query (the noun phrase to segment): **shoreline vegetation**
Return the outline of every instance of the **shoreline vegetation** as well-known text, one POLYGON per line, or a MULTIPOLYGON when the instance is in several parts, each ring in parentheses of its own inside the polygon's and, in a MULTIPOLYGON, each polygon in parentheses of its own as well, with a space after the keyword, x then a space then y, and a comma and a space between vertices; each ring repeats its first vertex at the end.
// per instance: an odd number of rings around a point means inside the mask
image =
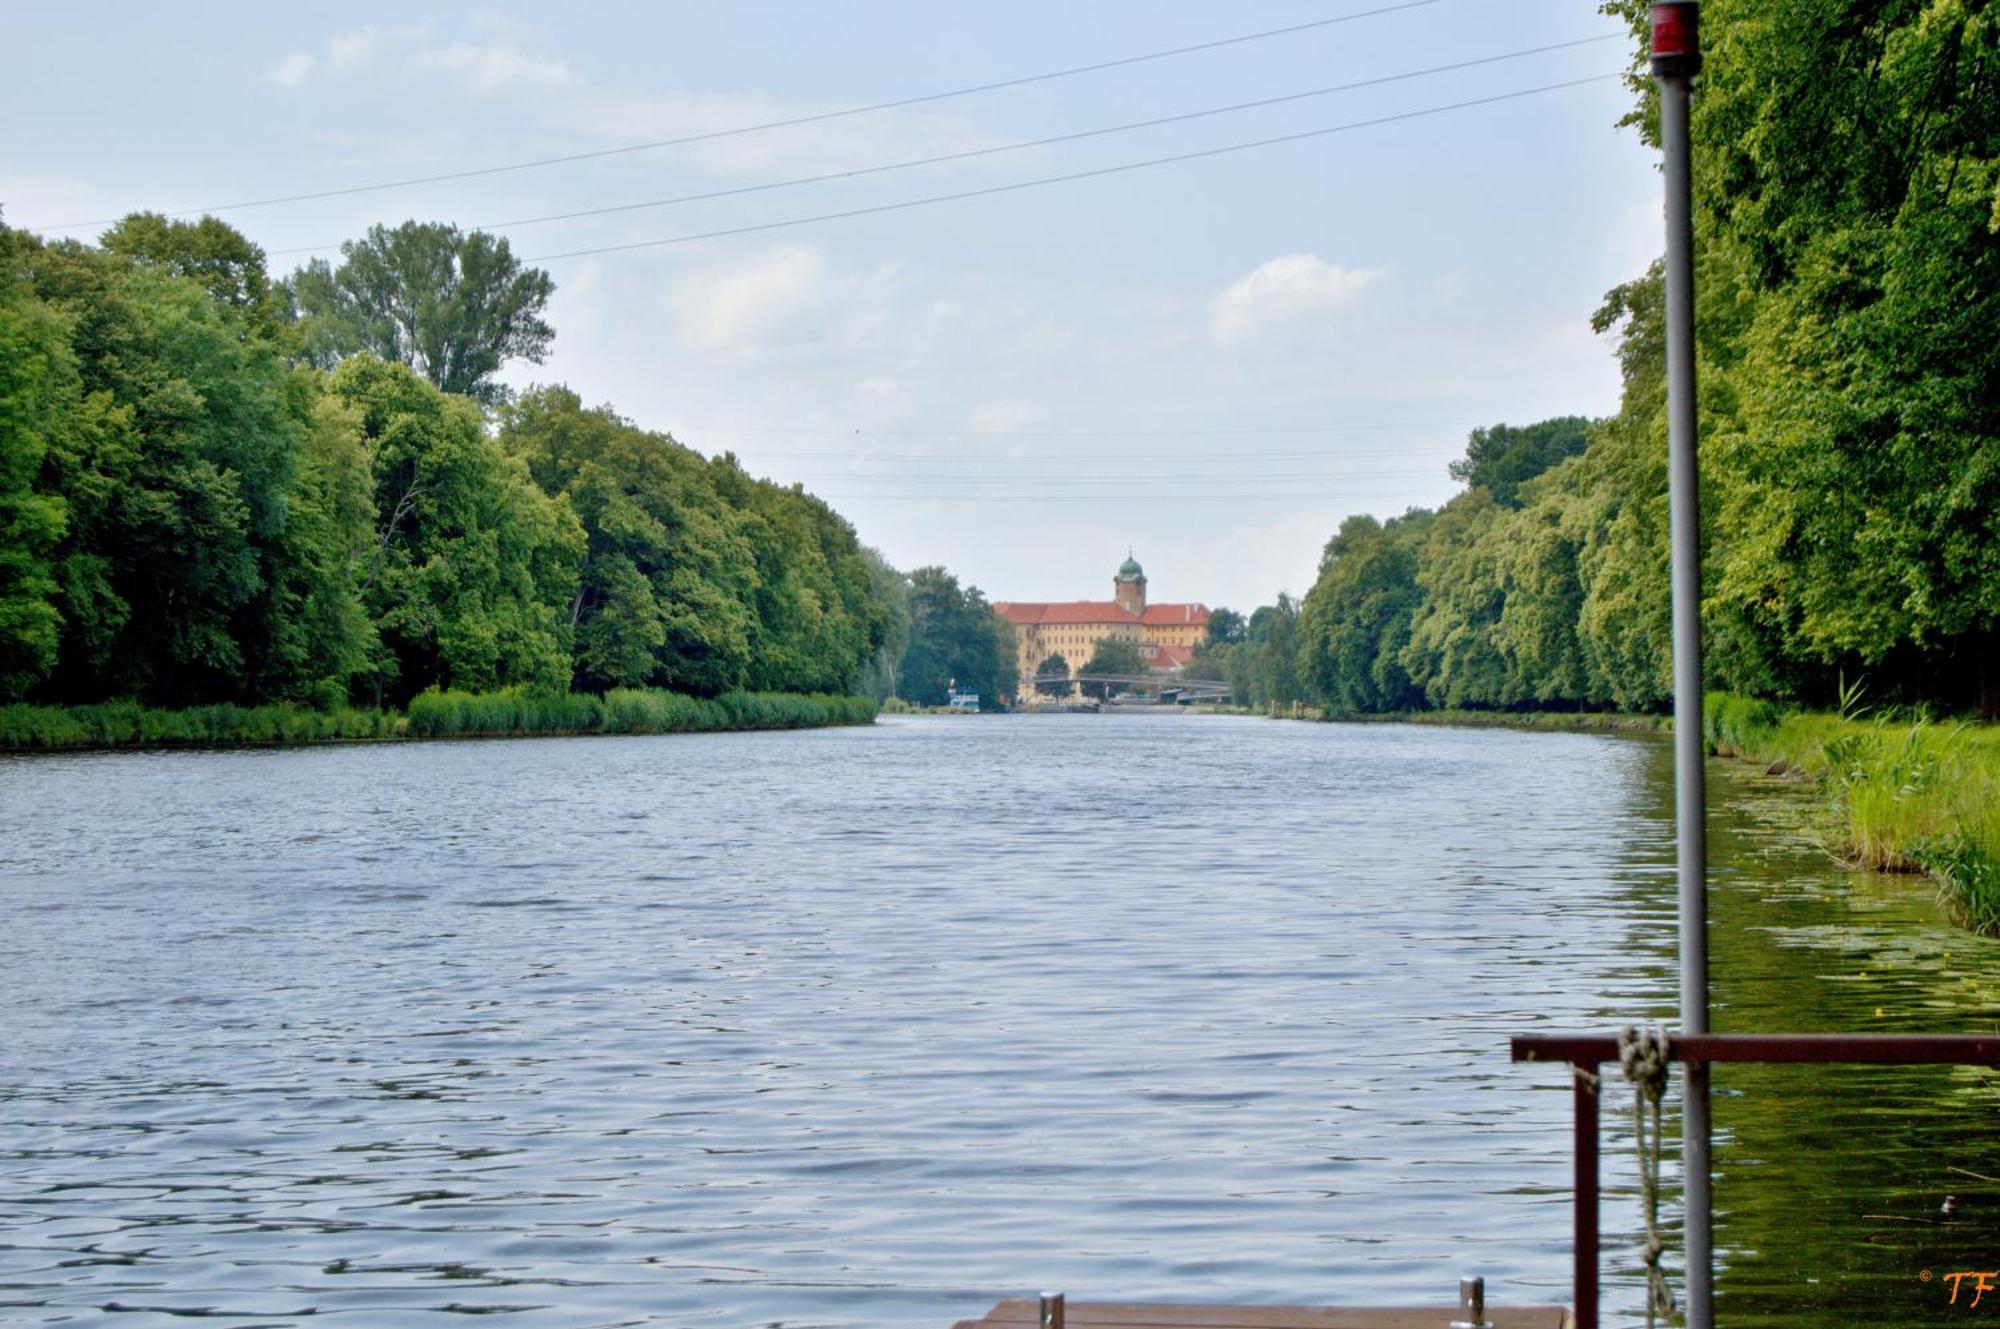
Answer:
POLYGON ((21 704, 0 706, 0 753, 29 753, 211 747, 285 747, 337 742, 385 742, 459 738, 662 734, 783 730, 873 724, 879 707, 872 697, 797 693, 729 692, 711 699, 656 689, 615 689, 605 694, 429 691, 412 698, 407 712, 353 708, 323 710, 278 704, 250 707, 225 704, 177 709, 150 708, 131 701, 69 707, 21 704))
MULTIPOLYGON (((1886 873, 1929 875, 1954 922, 1982 936, 2000 937, 2000 726, 1940 721, 1891 709, 1871 713, 1849 688, 1837 713, 1790 710, 1769 701, 1720 692, 1708 694, 1704 708, 1704 737, 1710 754, 1764 766, 1769 774, 1814 781, 1825 798, 1825 816, 1818 830, 1828 852, 1851 867, 1886 873)), ((1499 712, 1452 710, 1341 714, 1303 707, 1296 717, 1329 723, 1408 724, 1553 732, 1671 732, 1671 716, 1620 712, 1499 712)))

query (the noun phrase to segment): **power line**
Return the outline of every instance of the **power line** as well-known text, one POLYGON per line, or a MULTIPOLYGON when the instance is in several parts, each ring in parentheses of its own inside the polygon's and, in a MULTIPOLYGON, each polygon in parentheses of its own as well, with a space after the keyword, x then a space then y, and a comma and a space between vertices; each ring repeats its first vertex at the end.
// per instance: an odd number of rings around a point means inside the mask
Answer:
POLYGON ((928 205, 985 197, 1043 186, 1109 176, 1153 167, 1200 160, 1252 149, 1281 145, 1507 102, 1627 77, 1621 72, 1550 84, 1530 89, 1252 141, 1028 180, 847 210, 656 239, 566 251, 525 259, 531 264, 705 241, 891 212, 928 205))
POLYGON ((746 453, 757 458, 784 458, 872 464, 878 462, 956 464, 998 464, 1010 462, 1038 463, 1162 461, 1180 463, 1232 463, 1242 461, 1321 461, 1332 463, 1363 457, 1410 457, 1430 454, 1440 461, 1454 460, 1464 451, 1462 446, 1449 445, 1438 449, 1388 449, 1251 452, 1228 451, 1108 453, 1045 452, 1004 455, 994 454, 842 453, 825 450, 788 450, 751 447, 746 453))
POLYGON ((1336 494, 1313 494, 1289 493, 1149 495, 927 495, 823 494, 815 492, 814 496, 827 503, 886 502, 965 503, 1169 503, 1192 502, 1211 503, 1240 501, 1336 502, 1357 499, 1381 499, 1389 495, 1347 491, 1336 494))
MULTIPOLYGON (((862 473, 839 470, 789 472, 795 476, 865 480, 870 482, 908 484, 955 484, 989 482, 1017 482, 1044 478, 1064 483, 1184 483, 1191 478, 1226 482, 1237 479, 1262 481, 1315 479, 1339 482, 1347 478, 1324 470, 1290 472, 1284 471, 1259 471, 1256 475, 1191 477, 1183 474, 1150 475, 1143 473, 1070 473, 1052 469, 1044 475, 1024 475, 1020 473, 943 473, 900 475, 880 472, 862 473)), ((1361 480, 1417 478, 1448 474, 1441 466, 1411 470, 1374 470, 1363 472, 1354 478, 1361 480)))
POLYGON ((682 425, 689 432, 725 432, 790 435, 829 435, 845 437, 993 438, 1232 437, 1260 435, 1314 435, 1374 431, 1453 429, 1463 427, 1464 421, 1360 423, 1308 426, 1274 427, 1171 428, 1056 430, 1018 429, 981 429, 971 430, 772 426, 709 422, 682 425))
MULTIPOLYGON (((495 231, 613 215, 865 177, 904 170, 958 162, 1164 126, 1382 86, 1626 38, 1624 33, 1612 33, 1283 95, 1047 137, 834 172, 664 198, 479 224, 471 229, 495 231)), ((273 257, 315 252, 339 247, 337 242, 267 251, 273 257)))
MULTIPOLYGON (((1404 2, 1302 23, 1142 54, 932 93, 659 140, 491 166, 341 188, 304 192, 175 211, 163 214, 173 218, 265 207, 503 174, 698 143, 940 102, 989 92, 1000 91, 1315 30, 1432 6, 1443 0, 1404 0, 1404 2)), ((35 229, 58 231, 114 224, 119 217, 35 229)))

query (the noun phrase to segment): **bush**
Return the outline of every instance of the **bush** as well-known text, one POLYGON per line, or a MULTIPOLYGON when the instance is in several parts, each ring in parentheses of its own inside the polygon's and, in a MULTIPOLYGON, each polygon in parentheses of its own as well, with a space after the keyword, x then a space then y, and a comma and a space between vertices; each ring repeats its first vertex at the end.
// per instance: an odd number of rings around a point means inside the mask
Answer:
POLYGON ((247 708, 224 704, 177 710, 148 709, 130 701, 68 708, 24 705, 0 706, 0 750, 54 750, 142 746, 274 745, 333 740, 377 739, 395 736, 398 718, 388 713, 343 708, 331 711, 280 705, 247 708))
POLYGON ((35 751, 139 746, 288 745, 322 741, 617 733, 644 734, 799 728, 873 723, 878 709, 873 698, 771 693, 731 693, 712 700, 666 691, 620 689, 601 697, 585 693, 539 694, 517 691, 474 693, 432 689, 412 699, 406 715, 346 708, 327 711, 291 706, 243 707, 221 704, 177 710, 148 709, 128 701, 67 708, 21 704, 0 706, 0 750, 35 751))

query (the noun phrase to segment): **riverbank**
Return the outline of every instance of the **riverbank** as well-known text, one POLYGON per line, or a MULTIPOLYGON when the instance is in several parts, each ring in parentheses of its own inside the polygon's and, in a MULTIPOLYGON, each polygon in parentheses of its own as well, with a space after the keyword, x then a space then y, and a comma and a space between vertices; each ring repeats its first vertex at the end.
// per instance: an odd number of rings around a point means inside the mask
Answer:
POLYGON ((1774 773, 1794 773, 1818 781, 1829 797, 1829 847, 1854 865, 1887 872, 1925 872, 1937 881, 1943 901, 1963 926, 1987 936, 2000 936, 2000 726, 1941 723, 1882 715, 1789 713, 1770 703, 1724 694, 1710 694, 1705 707, 1705 736, 1712 752, 1764 764, 1774 773))
POLYGON ((291 706, 241 707, 227 704, 183 709, 153 709, 126 701, 74 707, 15 705, 0 707, 0 751, 28 752, 189 747, 272 747, 334 742, 387 742, 450 738, 654 734, 797 729, 873 723, 878 709, 873 698, 808 694, 732 692, 711 699, 658 690, 619 689, 602 696, 578 693, 550 696, 515 693, 426 692, 413 699, 407 712, 351 708, 327 711, 291 706))
MULTIPOLYGON (((1829 851, 1854 866, 1890 873, 1926 873, 1937 883, 1941 899, 1962 927, 1986 936, 2000 936, 2000 726, 1952 724, 1852 710, 1839 714, 1786 711, 1773 703, 1716 692, 1704 701, 1704 738, 1712 754, 1765 766, 1770 773, 1814 780, 1826 794, 1826 813, 1819 831, 1829 851)), ((1671 732, 1672 717, 1611 712, 1593 713, 1435 711, 1351 716, 1304 713, 1299 717, 1344 723, 1417 725, 1564 732, 1671 732)))

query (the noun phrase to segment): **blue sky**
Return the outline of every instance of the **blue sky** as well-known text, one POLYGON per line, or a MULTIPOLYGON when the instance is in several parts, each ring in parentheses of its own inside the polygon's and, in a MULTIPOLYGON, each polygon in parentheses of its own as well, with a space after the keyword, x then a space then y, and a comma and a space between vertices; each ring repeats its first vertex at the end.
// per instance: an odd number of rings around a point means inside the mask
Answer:
MULTIPOLYGON (((1153 596, 1246 607, 1310 587, 1322 544, 1345 515, 1437 503, 1454 492, 1444 468, 1473 426, 1615 407, 1614 349, 1587 325, 1605 289, 1640 272, 1661 246, 1655 161, 1618 121, 1629 94, 1609 82, 1171 166, 788 229, 553 262, 556 346, 547 363, 509 372, 516 384, 557 381, 705 451, 733 449, 752 470, 823 493, 900 567, 942 562, 999 599, 1102 597, 1129 545, 1148 568, 1153 596)), ((17 8, 0 65, 0 197, 9 223, 42 229, 148 208, 174 210, 363 185, 675 137, 952 89, 1350 14, 1397 0, 1277 0, 1229 7, 1172 0, 967 7, 868 0, 804 3, 392 6, 333 3, 17 8)), ((1367 120, 1621 71, 1630 51, 1590 0, 1435 0, 1397 13, 1019 88, 597 161, 222 213, 290 270, 313 249, 410 216, 476 226, 1018 143, 1595 37, 1592 45, 1274 107, 870 177, 504 231, 525 258, 718 230, 1016 182, 1367 120)))

